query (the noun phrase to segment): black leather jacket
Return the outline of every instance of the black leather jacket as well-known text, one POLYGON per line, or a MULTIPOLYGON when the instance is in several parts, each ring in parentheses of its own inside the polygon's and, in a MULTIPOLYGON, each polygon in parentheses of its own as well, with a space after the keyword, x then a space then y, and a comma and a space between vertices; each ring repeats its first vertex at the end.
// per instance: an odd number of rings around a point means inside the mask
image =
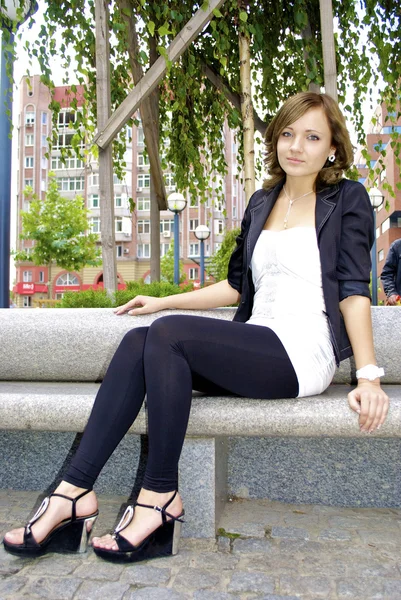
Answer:
POLYGON ((381 281, 383 285, 384 291, 387 297, 394 295, 401 295, 401 238, 392 243, 386 258, 386 261, 381 274, 381 281))
MULTIPOLYGON (((357 295, 370 297, 369 286, 370 281, 371 259, 370 250, 373 243, 373 212, 366 189, 358 182, 344 179, 338 184, 326 187, 317 193, 315 216, 316 232, 321 262, 322 284, 327 316, 337 365, 343 360, 353 354, 339 307, 339 303, 348 296, 357 295)), ((255 290, 253 285, 250 264, 253 251, 258 238, 280 192, 283 182, 269 190, 259 190, 253 194, 246 209, 242 222, 240 234, 237 238, 237 246, 230 259, 228 271, 228 283, 242 295, 234 320, 244 322, 251 317, 255 290)))

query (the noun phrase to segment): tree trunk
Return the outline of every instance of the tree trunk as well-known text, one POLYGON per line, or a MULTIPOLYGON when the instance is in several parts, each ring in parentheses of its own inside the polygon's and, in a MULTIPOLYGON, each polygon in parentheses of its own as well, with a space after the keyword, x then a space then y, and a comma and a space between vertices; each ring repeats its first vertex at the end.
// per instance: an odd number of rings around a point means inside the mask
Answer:
POLYGON ((241 108, 243 127, 244 168, 245 186, 245 194, 247 203, 255 190, 254 143, 254 123, 251 84, 250 51, 250 38, 241 31, 239 37, 240 80, 241 84, 241 108))
MULTIPOLYGON (((160 213, 159 204, 152 172, 152 168, 150 168, 150 211, 151 233, 150 237, 151 241, 150 272, 150 276, 151 282, 160 281, 160 213)), ((160 97, 159 86, 152 93, 149 99, 154 120, 154 133, 156 137, 158 156, 160 156, 159 150, 160 144, 159 113, 159 101, 160 97)), ((150 36, 149 40, 150 62, 152 66, 158 57, 157 50, 157 42, 155 36, 150 36)))
MULTIPOLYGON (((103 279, 104 287, 109 295, 113 295, 117 289, 117 274, 115 240, 113 167, 112 144, 104 149, 99 148, 99 187, 102 255, 103 265, 103 279)), ((109 119, 111 112, 110 74, 109 19, 108 4, 106 0, 96 0, 95 4, 96 22, 96 87, 97 109, 97 122, 99 129, 102 129, 109 119)))
POLYGON ((337 101, 338 100, 337 89, 337 82, 336 59, 334 38, 333 25, 333 19, 332 0, 319 0, 320 10, 321 28, 323 55, 324 75, 325 92, 337 101))

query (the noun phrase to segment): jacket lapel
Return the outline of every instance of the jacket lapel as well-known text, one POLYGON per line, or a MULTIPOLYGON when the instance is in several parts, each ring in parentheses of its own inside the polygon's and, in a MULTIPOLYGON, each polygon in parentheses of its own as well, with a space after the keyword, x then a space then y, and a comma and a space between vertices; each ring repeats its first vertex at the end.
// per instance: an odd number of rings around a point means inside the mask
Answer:
POLYGON ((320 233, 323 226, 326 222, 330 216, 334 209, 336 205, 336 195, 340 186, 336 184, 336 185, 325 188, 318 192, 316 197, 315 218, 315 223, 317 238, 319 238, 320 233))
POLYGON ((258 238, 281 190, 283 184, 280 184, 270 190, 266 191, 266 193, 259 204, 251 209, 251 221, 249 231, 247 238, 247 244, 246 249, 247 253, 246 258, 246 269, 248 269, 250 264, 252 255, 258 238))

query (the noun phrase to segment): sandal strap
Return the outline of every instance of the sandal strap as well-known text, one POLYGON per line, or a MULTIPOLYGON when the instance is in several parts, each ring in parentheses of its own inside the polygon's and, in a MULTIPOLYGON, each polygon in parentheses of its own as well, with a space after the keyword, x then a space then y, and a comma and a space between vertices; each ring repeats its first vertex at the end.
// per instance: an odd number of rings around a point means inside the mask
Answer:
POLYGON ((62 494, 58 493, 52 493, 49 498, 54 497, 60 497, 64 499, 69 500, 72 502, 72 513, 71 522, 75 521, 76 519, 76 503, 83 497, 91 491, 92 490, 87 490, 74 498, 72 498, 62 494))
POLYGON ((180 517, 183 516, 183 512, 178 518, 172 515, 166 511, 167 507, 170 505, 177 495, 177 490, 169 500, 163 507, 152 505, 148 505, 136 502, 135 506, 138 506, 155 510, 161 513, 161 515, 163 526, 167 521, 167 517, 175 521, 184 522, 180 517))

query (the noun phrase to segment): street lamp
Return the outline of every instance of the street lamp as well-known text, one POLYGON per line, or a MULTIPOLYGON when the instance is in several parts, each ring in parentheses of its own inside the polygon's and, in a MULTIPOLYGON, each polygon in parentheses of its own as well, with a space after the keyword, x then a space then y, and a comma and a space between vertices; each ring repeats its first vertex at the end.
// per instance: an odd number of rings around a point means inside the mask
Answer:
POLYGON ((373 211, 374 235, 374 239, 372 249, 372 305, 376 307, 378 303, 377 282, 377 255, 376 232, 376 210, 381 207, 383 203, 384 197, 382 193, 379 189, 375 188, 371 188, 368 192, 373 211))
POLYGON ((10 224, 11 202, 11 168, 12 146, 11 134, 12 110, 13 62, 13 54, 12 50, 14 39, 14 30, 38 9, 36 1, 2 0, 0 9, 1 45, 0 102, 0 308, 9 308, 10 285, 10 224), (4 31, 8 30, 7 36, 4 31))
POLYGON ((195 230, 195 236, 200 242, 200 286, 203 287, 204 285, 204 241, 209 238, 210 234, 210 229, 205 225, 199 225, 195 230))
POLYGON ((175 193, 170 194, 167 199, 168 209, 174 213, 174 283, 178 285, 180 283, 179 268, 179 214, 185 209, 187 202, 182 194, 177 192, 173 192, 175 193))

